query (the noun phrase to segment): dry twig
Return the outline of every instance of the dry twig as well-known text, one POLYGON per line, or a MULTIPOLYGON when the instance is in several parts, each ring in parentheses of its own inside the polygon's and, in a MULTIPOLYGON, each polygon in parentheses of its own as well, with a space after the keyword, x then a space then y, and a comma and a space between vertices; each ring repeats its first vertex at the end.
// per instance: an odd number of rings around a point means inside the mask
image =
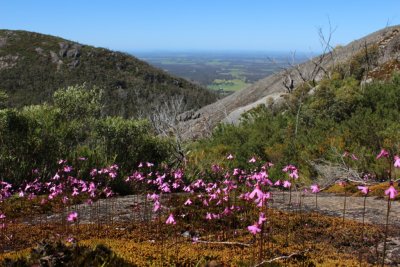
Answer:
POLYGON ((294 256, 302 255, 309 251, 309 249, 299 252, 295 252, 289 255, 285 256, 280 256, 269 260, 265 260, 253 266, 256 267, 261 266, 266 263, 271 263, 279 260, 288 259, 294 256))

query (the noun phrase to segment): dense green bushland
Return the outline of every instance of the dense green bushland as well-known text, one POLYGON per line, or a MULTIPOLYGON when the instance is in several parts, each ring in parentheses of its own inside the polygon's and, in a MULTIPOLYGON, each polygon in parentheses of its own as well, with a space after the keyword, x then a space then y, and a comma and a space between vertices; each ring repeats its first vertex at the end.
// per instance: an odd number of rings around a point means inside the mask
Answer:
POLYGON ((322 80, 314 87, 304 84, 291 94, 286 96, 284 104, 276 105, 269 103, 252 110, 243 116, 243 120, 239 126, 224 124, 217 128, 210 139, 202 140, 192 146, 191 161, 196 163, 196 171, 204 170, 213 163, 223 163, 227 153, 236 155, 235 162, 238 166, 245 167, 249 158, 253 156, 279 164, 292 163, 302 167, 303 175, 312 178, 314 174, 309 160, 323 159, 336 162, 345 150, 357 155, 359 160, 350 162, 352 166, 362 171, 370 172, 380 179, 388 178, 387 168, 388 164, 386 160, 376 160, 376 155, 382 147, 390 151, 392 155, 399 153, 400 147, 400 75, 394 75, 392 79, 385 82, 379 81, 366 85, 361 85, 360 81, 352 76, 344 78, 340 73, 334 73, 331 78, 322 80))
POLYGON ((167 160, 170 142, 156 137, 148 121, 125 119, 118 117, 104 116, 103 91, 97 88, 92 88, 82 85, 59 90, 54 93, 53 104, 47 104, 27 106, 19 110, 8 108, 0 109, 0 168, 1 178, 18 185, 25 180, 31 180, 39 176, 45 179, 53 175, 57 171, 59 159, 66 159, 83 169, 104 167, 110 164, 118 164, 121 173, 126 174, 133 169, 142 161, 151 161, 157 163, 167 160))

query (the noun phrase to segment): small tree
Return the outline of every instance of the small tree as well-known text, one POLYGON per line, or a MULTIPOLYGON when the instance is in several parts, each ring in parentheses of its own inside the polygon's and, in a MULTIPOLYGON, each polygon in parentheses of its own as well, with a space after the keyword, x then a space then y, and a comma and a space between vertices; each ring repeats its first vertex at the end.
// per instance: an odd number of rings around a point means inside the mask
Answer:
POLYGON ((53 96, 54 105, 60 109, 62 114, 67 120, 88 118, 89 117, 99 118, 103 109, 102 100, 103 91, 96 87, 88 88, 85 83, 81 85, 71 86, 66 88, 57 90, 53 96))
POLYGON ((181 95, 170 98, 161 105, 155 108, 150 118, 152 124, 156 131, 160 136, 173 138, 173 145, 172 149, 174 161, 179 165, 185 158, 185 154, 183 146, 183 134, 185 130, 184 126, 180 122, 179 116, 185 109, 186 104, 182 95, 181 95))

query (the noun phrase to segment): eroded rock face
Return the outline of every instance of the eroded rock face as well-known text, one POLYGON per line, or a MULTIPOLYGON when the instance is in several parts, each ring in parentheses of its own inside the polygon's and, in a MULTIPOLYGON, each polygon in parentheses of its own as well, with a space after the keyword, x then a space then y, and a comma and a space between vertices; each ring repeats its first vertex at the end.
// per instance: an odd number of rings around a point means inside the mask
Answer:
MULTIPOLYGON (((65 62, 70 69, 73 69, 79 66, 81 62, 80 61, 79 56, 80 58, 82 46, 78 44, 72 44, 65 42, 60 42, 59 45, 60 49, 58 53, 59 56, 66 59, 66 62, 65 62), (73 61, 68 61, 71 60, 73 61)), ((57 63, 57 69, 60 69, 62 65, 64 62, 61 60, 56 60, 56 59, 53 54, 51 58, 54 58, 53 63, 57 63)))
POLYGON ((35 50, 39 55, 44 56, 45 56, 44 49, 40 47, 36 47, 35 50))
POLYGON ((59 70, 62 66, 66 60, 65 64, 71 69, 78 67, 81 63, 79 58, 81 54, 81 52, 82 46, 78 44, 72 44, 65 42, 60 42, 59 45, 60 49, 58 52, 58 54, 53 51, 50 51, 50 54, 52 63, 57 64, 57 69, 59 70), (65 58, 65 60, 64 61, 61 59, 65 58))
POLYGON ((400 29, 396 29, 392 31, 391 31, 389 35, 380 42, 379 48, 382 50, 383 54, 382 61, 385 62, 391 60, 400 60, 400 29))
POLYGON ((52 63, 58 63, 59 59, 58 55, 54 51, 50 51, 50 55, 52 63))
POLYGON ((81 53, 81 50, 82 46, 78 44, 72 44, 65 42, 60 42, 59 45, 60 49, 58 53, 58 55, 62 58, 66 57, 69 58, 73 58, 75 59, 79 57, 81 53))
POLYGON ((13 68, 17 63, 19 58, 19 56, 17 55, 8 55, 0 57, 0 70, 13 68))
POLYGON ((77 60, 74 60, 67 65, 71 68, 75 68, 80 64, 80 60, 79 59, 75 59, 77 60))
POLYGON ((65 42, 60 42, 59 45, 60 49, 58 53, 59 56, 61 57, 65 57, 67 53, 68 47, 69 49, 69 44, 65 42))
POLYGON ((81 50, 81 46, 77 44, 74 44, 66 53, 66 57, 71 58, 78 58, 80 56, 81 50))

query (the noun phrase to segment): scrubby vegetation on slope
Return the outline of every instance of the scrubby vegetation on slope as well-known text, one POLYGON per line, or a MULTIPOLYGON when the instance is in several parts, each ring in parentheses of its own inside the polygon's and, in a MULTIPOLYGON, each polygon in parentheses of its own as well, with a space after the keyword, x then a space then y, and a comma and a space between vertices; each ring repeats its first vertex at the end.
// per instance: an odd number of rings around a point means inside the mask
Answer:
POLYGON ((85 83, 90 87, 95 86, 104 89, 106 110, 106 115, 119 115, 125 117, 138 117, 151 113, 152 109, 174 96, 183 95, 186 110, 195 109, 210 103, 216 100, 216 94, 197 85, 191 83, 181 78, 174 77, 132 56, 122 53, 80 44, 53 36, 24 31, 0 30, 0 88, 8 93, 9 99, 7 103, 8 107, 22 107, 26 105, 37 104, 51 101, 53 93, 58 89, 85 83))
MULTIPOLYGON (((285 102, 278 105, 271 102, 250 111, 244 115, 240 125, 221 124, 213 133, 212 138, 201 140, 192 147, 190 159, 196 166, 198 171, 202 171, 213 162, 221 162, 229 152, 237 156, 236 161, 238 165, 244 167, 248 165, 247 160, 253 156, 282 165, 290 162, 302 167, 303 175, 312 178, 317 176, 309 162, 322 159, 332 162, 341 162, 343 153, 347 151, 357 155, 357 160, 347 162, 347 166, 355 168, 361 173, 370 173, 374 177, 384 181, 389 178, 388 162, 375 159, 381 148, 386 148, 392 156, 400 152, 400 75, 395 75, 387 81, 378 81, 368 84, 363 84, 353 76, 346 77, 339 72, 335 72, 332 77, 323 79, 314 88, 305 83, 292 93, 285 96, 285 102)), ((396 176, 392 172, 392 179, 396 176)))

